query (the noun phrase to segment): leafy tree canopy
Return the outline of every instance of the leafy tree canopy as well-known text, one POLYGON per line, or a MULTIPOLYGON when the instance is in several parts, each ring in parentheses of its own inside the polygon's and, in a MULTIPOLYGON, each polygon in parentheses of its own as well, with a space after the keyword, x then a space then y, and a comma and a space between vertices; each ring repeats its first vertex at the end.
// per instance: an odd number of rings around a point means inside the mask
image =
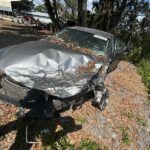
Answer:
POLYGON ((35 11, 40 12, 46 12, 46 9, 44 5, 39 5, 35 7, 35 11))

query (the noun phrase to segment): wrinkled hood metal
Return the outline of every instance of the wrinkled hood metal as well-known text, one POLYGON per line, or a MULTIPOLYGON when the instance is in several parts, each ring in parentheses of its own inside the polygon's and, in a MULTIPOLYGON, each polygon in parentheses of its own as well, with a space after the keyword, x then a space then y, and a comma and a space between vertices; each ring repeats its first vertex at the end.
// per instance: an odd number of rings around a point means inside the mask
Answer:
POLYGON ((15 81, 20 83, 30 88, 34 88, 46 91, 47 93, 64 98, 67 97, 72 96, 80 92, 84 86, 99 69, 102 65, 102 62, 97 60, 96 56, 87 55, 58 45, 53 44, 48 41, 44 40, 29 42, 9 47, 9 48, 0 50, 0 69, 2 69, 7 76, 11 78, 15 81))

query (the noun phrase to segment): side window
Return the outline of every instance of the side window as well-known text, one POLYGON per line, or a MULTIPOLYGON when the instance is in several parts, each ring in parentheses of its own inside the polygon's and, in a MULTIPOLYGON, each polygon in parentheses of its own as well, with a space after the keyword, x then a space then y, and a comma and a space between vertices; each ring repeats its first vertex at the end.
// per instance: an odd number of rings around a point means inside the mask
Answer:
POLYGON ((117 38, 115 40, 115 51, 118 51, 119 52, 123 50, 123 45, 124 47, 122 40, 117 38))

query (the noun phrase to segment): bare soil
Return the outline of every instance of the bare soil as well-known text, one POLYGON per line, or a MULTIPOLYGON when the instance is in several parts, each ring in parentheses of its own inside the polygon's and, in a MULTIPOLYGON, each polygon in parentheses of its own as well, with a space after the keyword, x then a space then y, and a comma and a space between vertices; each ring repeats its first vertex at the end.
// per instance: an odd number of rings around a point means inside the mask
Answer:
POLYGON ((0 48, 2 48, 17 44, 24 42, 37 40, 43 38, 45 38, 48 34, 49 36, 50 32, 44 30, 40 30, 42 31, 32 28, 33 27, 17 24, 13 22, 8 21, 0 20, 0 48))

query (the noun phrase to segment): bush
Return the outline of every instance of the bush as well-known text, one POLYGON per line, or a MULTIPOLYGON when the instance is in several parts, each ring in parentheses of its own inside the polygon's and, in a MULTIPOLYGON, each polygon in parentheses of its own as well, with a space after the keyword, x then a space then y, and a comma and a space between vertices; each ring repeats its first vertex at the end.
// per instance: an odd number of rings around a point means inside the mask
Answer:
POLYGON ((138 66, 139 66, 139 71, 142 76, 144 84, 145 84, 149 91, 150 93, 150 61, 146 60, 142 59, 144 60, 141 60, 138 66))
POLYGON ((139 63, 141 58, 142 50, 142 48, 140 47, 136 48, 138 47, 134 47, 130 52, 128 56, 128 60, 135 64, 139 63))
POLYGON ((134 47, 128 55, 127 58, 128 60, 137 66, 138 66, 140 74, 142 75, 142 78, 145 85, 148 89, 148 92, 150 92, 150 62, 149 58, 150 54, 150 51, 148 51, 149 47, 148 45, 149 45, 148 43, 144 44, 146 43, 143 43, 142 47, 134 47))
POLYGON ((142 51, 142 58, 146 59, 150 59, 150 35, 148 34, 144 34, 143 36, 142 34, 142 38, 141 45, 143 50, 142 51))

